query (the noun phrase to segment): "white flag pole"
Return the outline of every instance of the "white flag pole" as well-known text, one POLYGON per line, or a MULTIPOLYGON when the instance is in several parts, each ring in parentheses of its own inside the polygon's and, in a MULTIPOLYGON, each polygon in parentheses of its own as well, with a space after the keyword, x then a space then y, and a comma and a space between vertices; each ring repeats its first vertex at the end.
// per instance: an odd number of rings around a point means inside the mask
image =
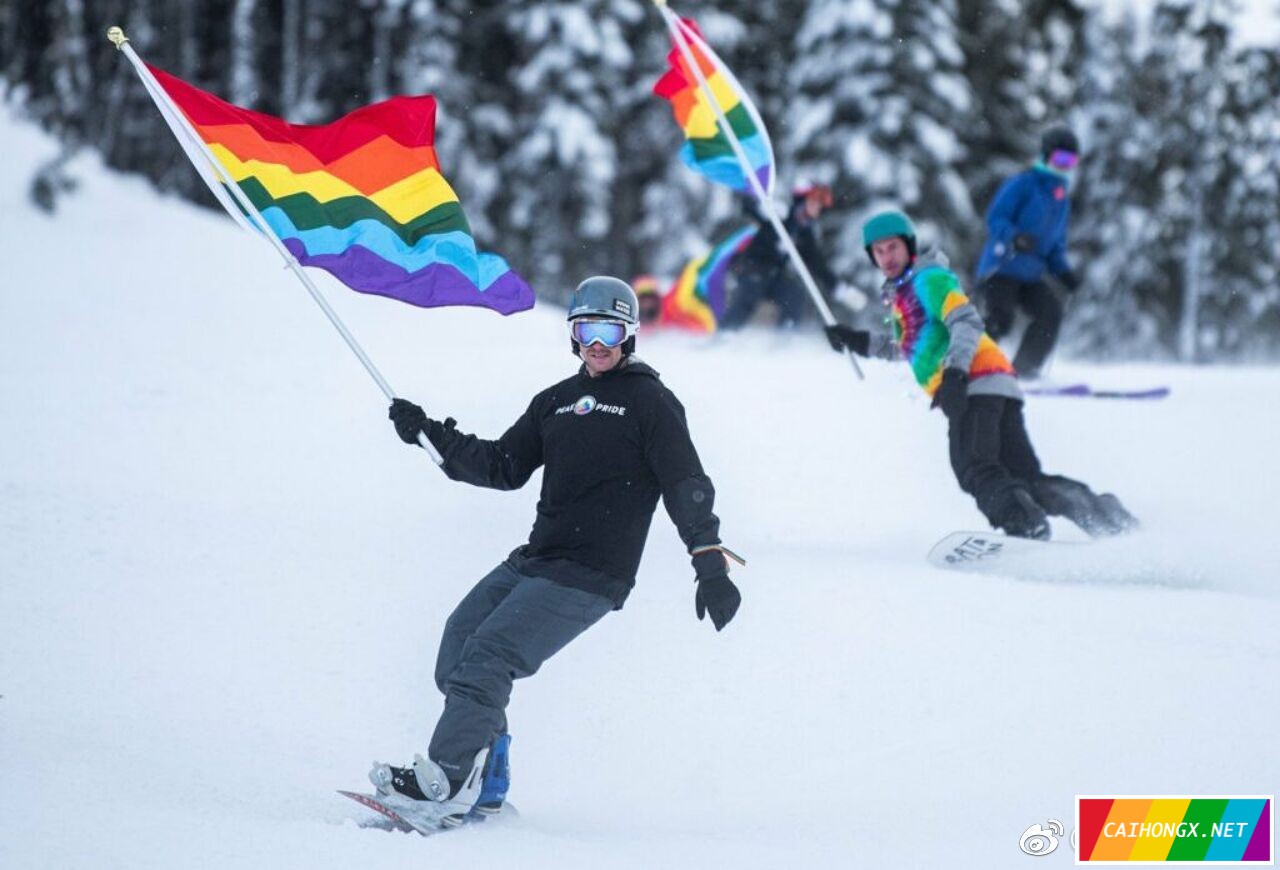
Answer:
MULTIPOLYGON (((676 14, 667 6, 666 0, 654 0, 674 41, 697 80, 698 84, 715 115, 718 126, 728 141, 764 214, 769 220, 790 258, 826 326, 833 326, 837 322, 804 261, 776 211, 772 200, 762 186, 756 173, 690 49, 689 40, 697 39, 697 35, 686 30, 676 14)), ((845 350, 857 376, 862 380, 864 376, 852 350, 845 350)))
MULTIPOLYGON (((255 206, 179 110, 133 49, 121 28, 113 27, 108 30, 108 37, 128 59, 187 155, 216 198, 241 226, 258 230, 273 246, 362 364, 389 401, 396 398, 394 391, 292 254, 268 224, 255 206), (256 227, 244 216, 248 213, 256 227)), ((424 433, 419 433, 418 442, 437 465, 443 465, 443 459, 424 433)))

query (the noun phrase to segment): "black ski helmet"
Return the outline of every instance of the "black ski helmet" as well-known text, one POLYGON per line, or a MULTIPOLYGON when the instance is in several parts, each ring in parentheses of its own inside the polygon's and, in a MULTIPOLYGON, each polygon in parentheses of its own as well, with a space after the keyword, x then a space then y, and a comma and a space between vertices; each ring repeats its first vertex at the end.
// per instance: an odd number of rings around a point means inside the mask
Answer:
MULTIPOLYGON (((610 276, 593 276, 581 282, 571 294, 566 321, 586 316, 602 317, 621 321, 630 325, 634 329, 639 327, 639 307, 637 297, 631 286, 621 279, 610 276)), ((624 357, 633 354, 635 349, 635 337, 633 333, 621 346, 624 357)), ((571 351, 576 358, 580 351, 579 343, 571 337, 571 351)))
POLYGON ((1055 126, 1045 131, 1042 136, 1041 143, 1041 156, 1046 159, 1053 151, 1058 150, 1068 151, 1074 154, 1080 154, 1079 142, 1075 134, 1068 128, 1064 126, 1055 126))

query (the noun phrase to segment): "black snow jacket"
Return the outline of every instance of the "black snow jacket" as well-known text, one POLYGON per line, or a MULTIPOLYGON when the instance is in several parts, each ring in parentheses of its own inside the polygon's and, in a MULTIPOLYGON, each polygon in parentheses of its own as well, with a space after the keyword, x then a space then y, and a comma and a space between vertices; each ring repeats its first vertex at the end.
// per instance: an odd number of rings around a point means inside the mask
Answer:
MULTIPOLYGON (((688 549, 718 543, 719 518, 713 513, 714 487, 704 473, 690 438, 683 407, 650 367, 632 357, 617 369, 592 379, 582 367, 577 374, 538 393, 522 416, 496 441, 481 439, 432 420, 426 433, 444 459, 443 469, 450 478, 483 487, 506 490, 521 488, 539 466, 545 466, 536 517, 528 542, 514 551, 510 559, 518 570, 608 597, 620 609, 632 587, 659 496, 688 549)), ((695 566, 721 565, 724 560, 702 557, 695 566)))
MULTIPOLYGON (((804 198, 794 198, 783 224, 818 285, 826 293, 831 293, 838 281, 822 251, 818 222, 801 215, 804 198)), ((748 201, 743 205, 749 215, 761 225, 757 234, 732 264, 735 271, 751 271, 774 277, 776 272, 789 268, 789 258, 771 223, 760 211, 754 202, 748 201)))

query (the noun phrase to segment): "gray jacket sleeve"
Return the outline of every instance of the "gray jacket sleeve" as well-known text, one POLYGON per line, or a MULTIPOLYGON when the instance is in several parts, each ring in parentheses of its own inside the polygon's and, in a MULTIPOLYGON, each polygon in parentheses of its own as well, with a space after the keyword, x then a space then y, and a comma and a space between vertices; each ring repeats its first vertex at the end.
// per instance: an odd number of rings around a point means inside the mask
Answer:
POLYGON ((943 362, 944 368, 959 368, 967 373, 977 351, 979 342, 985 330, 985 325, 975 306, 969 301, 949 313, 944 322, 950 337, 948 350, 943 362))

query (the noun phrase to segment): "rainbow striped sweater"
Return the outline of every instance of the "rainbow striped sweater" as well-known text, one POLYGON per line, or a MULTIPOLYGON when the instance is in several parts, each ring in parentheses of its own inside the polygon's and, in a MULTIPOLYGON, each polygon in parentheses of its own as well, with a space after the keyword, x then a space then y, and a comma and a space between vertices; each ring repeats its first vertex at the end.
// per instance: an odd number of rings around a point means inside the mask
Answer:
POLYGON ((976 395, 996 395, 1016 399, 1023 398, 1013 367, 998 346, 986 333, 981 316, 964 293, 958 276, 940 263, 920 259, 899 278, 887 280, 883 286, 889 300, 894 340, 903 358, 909 362, 917 381, 931 397, 939 387, 943 370, 951 366, 969 371, 969 393, 976 395))

